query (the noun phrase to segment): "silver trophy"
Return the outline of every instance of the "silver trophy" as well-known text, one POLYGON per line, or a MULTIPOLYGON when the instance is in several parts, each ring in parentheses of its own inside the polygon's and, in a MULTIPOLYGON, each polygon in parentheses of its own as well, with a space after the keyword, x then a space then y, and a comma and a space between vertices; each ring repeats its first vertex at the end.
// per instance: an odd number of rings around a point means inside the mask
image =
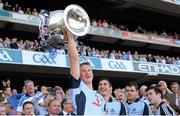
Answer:
POLYGON ((74 35, 74 38, 77 38, 77 36, 83 36, 87 34, 89 32, 90 28, 90 22, 89 17, 85 10, 81 7, 73 4, 66 7, 64 11, 62 10, 58 10, 50 12, 43 10, 39 13, 40 22, 39 29, 40 33, 39 34, 40 38, 46 42, 46 44, 54 48, 59 49, 63 49, 67 44, 67 40, 64 33, 64 26, 66 26, 69 31, 74 35))

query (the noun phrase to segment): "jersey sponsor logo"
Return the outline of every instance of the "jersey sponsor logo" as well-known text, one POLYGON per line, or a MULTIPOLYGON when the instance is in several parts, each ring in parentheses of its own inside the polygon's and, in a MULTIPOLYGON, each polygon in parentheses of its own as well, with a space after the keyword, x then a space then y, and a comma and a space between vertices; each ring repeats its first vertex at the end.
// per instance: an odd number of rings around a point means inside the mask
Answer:
POLYGON ((54 58, 49 55, 41 54, 34 54, 33 57, 33 61, 37 63, 50 64, 56 64, 56 62, 54 58))
POLYGON ((93 101, 93 104, 99 107, 101 105, 98 95, 95 95, 96 99, 97 100, 93 101))

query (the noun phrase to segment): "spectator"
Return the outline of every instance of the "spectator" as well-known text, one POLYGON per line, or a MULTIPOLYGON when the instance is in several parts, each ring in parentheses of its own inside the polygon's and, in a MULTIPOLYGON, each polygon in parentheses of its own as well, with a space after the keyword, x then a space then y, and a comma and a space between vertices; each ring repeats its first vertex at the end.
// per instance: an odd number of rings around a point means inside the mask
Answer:
POLYGON ((61 105, 62 111, 58 114, 61 115, 65 116, 72 115, 76 115, 73 113, 74 109, 73 111, 73 106, 72 102, 70 98, 64 98, 61 103, 61 105))
POLYGON ((180 103, 179 98, 180 96, 178 94, 179 84, 176 82, 172 82, 170 86, 171 90, 175 95, 176 99, 175 100, 175 105, 178 106, 179 106, 179 101, 180 103))
POLYGON ((19 5, 18 12, 18 13, 23 14, 24 14, 24 12, 20 6, 19 5))
POLYGON ((12 38, 12 42, 10 44, 10 48, 13 49, 18 49, 17 38, 12 38))
MULTIPOLYGON (((36 98, 37 98, 42 95, 40 92, 35 92, 34 82, 30 80, 26 80, 24 84, 25 86, 26 92, 27 93, 23 95, 20 100, 18 105, 17 110, 18 113, 16 114, 21 115, 23 110, 23 106, 24 102, 29 101, 33 102, 32 101, 36 102, 36 98)), ((38 114, 38 111, 36 111, 36 114, 38 114)), ((36 110, 38 110, 37 108, 36 110)))
POLYGON ((35 7, 32 12, 32 15, 37 16, 38 14, 37 9, 35 7))
POLYGON ((53 115, 51 116, 55 115, 59 115, 60 111, 61 111, 60 100, 56 99, 52 99, 54 100, 49 101, 48 106, 48 115, 53 115))
POLYGON ((0 104, 0 116, 6 116, 5 107, 4 105, 0 104))
POLYGON ((56 86, 55 89, 56 98, 58 98, 61 102, 62 100, 65 95, 64 91, 63 90, 60 86, 56 86))
POLYGON ((149 104, 152 111, 152 114, 155 115, 157 111, 156 107, 152 104, 149 104))
POLYGON ((135 51, 133 55, 133 60, 138 61, 140 60, 139 55, 137 51, 135 51))
POLYGON ((149 104, 149 101, 147 97, 147 90, 146 92, 147 86, 146 85, 142 85, 139 90, 140 96, 140 100, 148 104, 149 104))
POLYGON ((4 48, 3 41, 3 40, 0 36, 0 48, 4 48))
POLYGON ((176 64, 179 65, 180 65, 180 58, 178 56, 176 59, 176 64))
POLYGON ((3 9, 3 5, 2 0, 0 0, 0 10, 3 9))
POLYGON ((161 90, 162 94, 162 98, 166 98, 168 102, 169 102, 171 106, 174 106, 176 102, 175 99, 176 101, 176 97, 174 93, 173 95, 173 91, 172 93, 169 88, 167 86, 166 82, 162 80, 158 82, 159 88, 161 90))
POLYGON ((96 19, 93 19, 92 22, 92 26, 96 27, 97 26, 97 22, 96 19))
POLYGON ((11 41, 7 36, 4 41, 4 48, 10 48, 10 43, 11 41))
POLYGON ((26 8, 26 9, 25 13, 29 15, 33 14, 31 13, 31 9, 30 8, 26 8))
POLYGON ((12 105, 8 103, 5 103, 6 110, 6 114, 9 115, 16 115, 16 111, 14 110, 13 109, 12 105))
POLYGON ((12 94, 11 89, 10 87, 5 87, 4 89, 5 101, 10 104, 13 108, 15 111, 17 108, 19 99, 25 94, 12 94))
POLYGON ((9 5, 10 4, 6 1, 4 5, 3 4, 3 9, 6 10, 11 11, 12 7, 13 6, 9 5))

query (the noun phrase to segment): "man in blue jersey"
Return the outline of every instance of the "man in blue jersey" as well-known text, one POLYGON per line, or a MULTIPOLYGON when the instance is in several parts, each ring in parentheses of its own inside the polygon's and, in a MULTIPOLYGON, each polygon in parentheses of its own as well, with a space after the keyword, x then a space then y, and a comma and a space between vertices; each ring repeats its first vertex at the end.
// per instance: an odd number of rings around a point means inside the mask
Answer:
POLYGON ((150 108, 145 102, 141 101, 138 95, 139 93, 138 88, 138 84, 135 82, 130 82, 126 84, 125 90, 127 98, 127 100, 125 104, 128 112, 128 115, 149 115, 151 114, 151 110, 150 108))
POLYGON ((71 81, 70 88, 70 94, 73 102, 73 106, 75 109, 75 113, 76 111, 77 115, 103 115, 105 114, 103 110, 104 108, 104 103, 105 103, 104 99, 98 92, 93 90, 92 82, 93 78, 93 73, 89 63, 84 63, 79 66, 79 61, 78 52, 76 48, 76 44, 73 38, 73 36, 66 28, 65 31, 65 35, 68 39, 68 50, 70 65, 70 83, 71 81))
POLYGON ((105 78, 102 78, 99 82, 98 86, 98 90, 99 92, 104 98, 106 102, 105 107, 104 105, 104 110, 108 116, 111 115, 115 116, 116 115, 127 115, 127 111, 125 106, 124 103, 121 102, 116 100, 116 99, 112 97, 112 85, 109 79, 105 78))
POLYGON ((148 89, 148 98, 151 104, 152 104, 157 108, 157 112, 156 110, 155 115, 175 115, 175 113, 171 107, 167 104, 162 101, 162 94, 161 90, 157 87, 151 87, 149 88, 148 89))
MULTIPOLYGON (((25 86, 26 92, 27 93, 23 95, 19 101, 19 103, 17 107, 17 111, 16 109, 17 113, 17 115, 22 115, 23 109, 23 105, 26 101, 30 101, 34 103, 34 104, 34 108, 36 104, 35 103, 37 103, 38 98, 43 95, 41 93, 37 91, 38 92, 35 91, 34 82, 30 80, 26 80, 24 84, 25 86)), ((39 111, 36 107, 35 109, 35 113, 38 114, 39 112, 39 111)))

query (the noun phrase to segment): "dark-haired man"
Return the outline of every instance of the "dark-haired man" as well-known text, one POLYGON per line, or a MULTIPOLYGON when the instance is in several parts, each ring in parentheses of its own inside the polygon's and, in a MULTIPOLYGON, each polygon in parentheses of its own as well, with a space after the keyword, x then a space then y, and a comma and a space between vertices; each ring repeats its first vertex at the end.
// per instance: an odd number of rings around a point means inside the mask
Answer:
POLYGON ((24 103, 23 106, 23 115, 26 116, 34 116, 35 115, 33 103, 29 101, 28 101, 24 103))
POLYGON ((108 115, 127 115, 127 111, 125 106, 124 103, 123 103, 119 101, 115 100, 116 99, 112 97, 112 84, 109 79, 105 78, 103 78, 99 81, 98 88, 99 93, 103 96, 106 102, 105 107, 104 105, 104 110, 107 114, 108 115))
POLYGON ((161 90, 157 87, 152 87, 148 88, 148 98, 151 104, 153 104, 157 109, 156 113, 154 114, 157 115, 175 115, 174 111, 173 110, 169 105, 165 104, 162 100, 162 94, 161 90))
POLYGON ((127 98, 127 100, 125 104, 127 108, 128 114, 129 115, 149 115, 151 114, 151 110, 150 108, 145 102, 141 101, 138 95, 139 91, 138 90, 138 84, 135 82, 130 82, 126 84, 125 90, 127 98))

